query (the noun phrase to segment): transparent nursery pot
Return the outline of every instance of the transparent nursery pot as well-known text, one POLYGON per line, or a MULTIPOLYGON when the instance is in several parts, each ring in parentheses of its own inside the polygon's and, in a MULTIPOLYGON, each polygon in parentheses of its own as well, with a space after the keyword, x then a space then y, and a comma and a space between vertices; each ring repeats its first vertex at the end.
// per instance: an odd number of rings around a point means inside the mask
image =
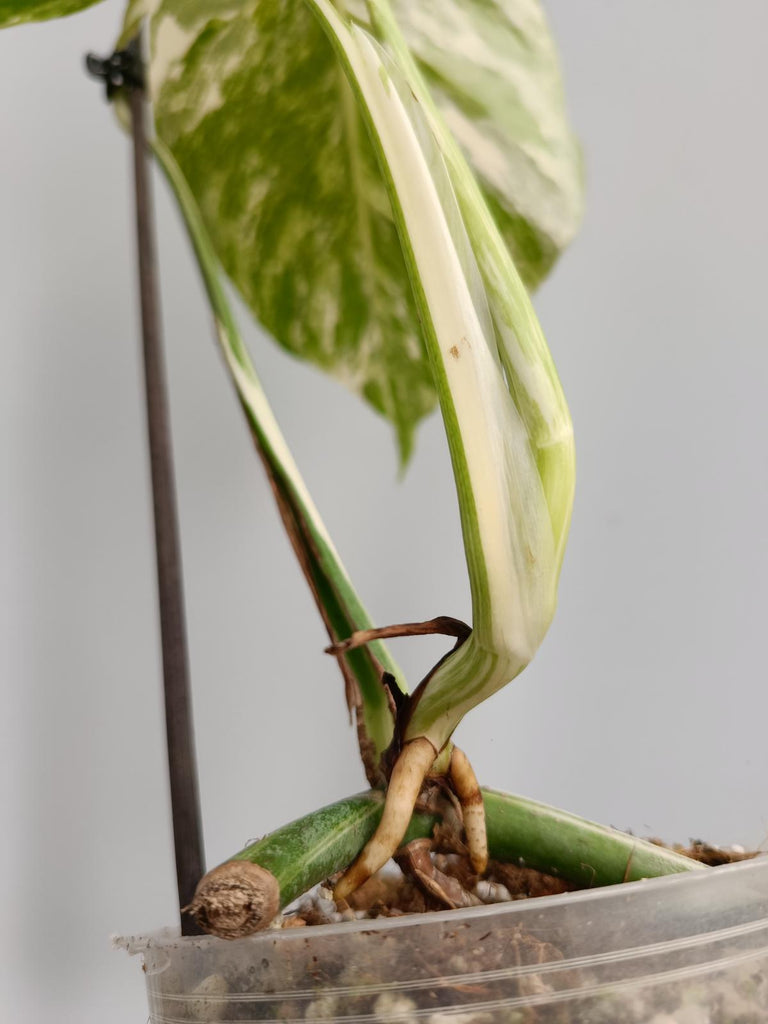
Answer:
POLYGON ((179 938, 167 933, 120 941, 130 952, 143 954, 152 1023, 254 1021, 424 1022, 430 1024, 738 1024, 768 1022, 768 856, 729 866, 581 892, 456 911, 262 932, 246 939, 229 942, 213 938, 179 938))

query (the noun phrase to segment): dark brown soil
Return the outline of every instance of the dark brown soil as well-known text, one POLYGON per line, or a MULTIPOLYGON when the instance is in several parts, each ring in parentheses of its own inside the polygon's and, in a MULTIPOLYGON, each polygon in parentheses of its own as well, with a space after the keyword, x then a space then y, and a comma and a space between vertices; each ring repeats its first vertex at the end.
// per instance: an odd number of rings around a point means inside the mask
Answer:
POLYGON ((757 851, 746 851, 739 849, 723 849, 712 846, 700 840, 695 840, 687 847, 674 847, 677 851, 693 859, 711 866, 718 866, 754 858, 758 855, 757 851))
MULTIPOLYGON (((483 878, 479 878, 473 871, 465 852, 432 853, 430 840, 415 840, 400 851, 396 859, 402 873, 386 872, 377 874, 351 895, 347 901, 333 902, 331 892, 334 878, 316 893, 304 898, 297 909, 284 915, 282 927, 300 927, 366 918, 390 917, 560 894, 575 890, 581 887, 532 868, 491 861, 483 878)), ((753 858, 757 853, 717 848, 696 839, 688 847, 674 846, 678 852, 712 866, 753 858)), ((659 845, 665 845, 659 840, 651 840, 659 845)))

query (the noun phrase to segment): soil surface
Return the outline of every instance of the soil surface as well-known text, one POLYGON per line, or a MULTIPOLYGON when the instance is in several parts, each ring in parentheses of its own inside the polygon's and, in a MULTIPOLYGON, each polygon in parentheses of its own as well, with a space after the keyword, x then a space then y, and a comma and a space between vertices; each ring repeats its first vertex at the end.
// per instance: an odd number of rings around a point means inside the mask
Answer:
MULTIPOLYGON (((294 907, 277 919, 276 926, 291 928, 342 922, 348 920, 372 919, 498 903, 570 892, 582 887, 529 867, 491 861, 484 876, 480 878, 475 874, 464 851, 432 853, 430 839, 415 840, 400 851, 396 859, 401 872, 396 874, 385 869, 370 879, 346 900, 335 902, 331 893, 335 877, 304 898, 294 907)), ((752 858, 758 854, 736 847, 724 850, 696 839, 688 847, 674 846, 675 851, 711 866, 716 866, 752 858)), ((651 840, 659 845, 665 845, 659 840, 651 840)))

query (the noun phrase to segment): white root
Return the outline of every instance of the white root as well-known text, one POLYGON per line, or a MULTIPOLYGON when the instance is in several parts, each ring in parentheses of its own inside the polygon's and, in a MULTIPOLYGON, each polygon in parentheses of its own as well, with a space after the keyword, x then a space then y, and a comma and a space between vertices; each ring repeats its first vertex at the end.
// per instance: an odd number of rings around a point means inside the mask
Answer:
POLYGON ((480 876, 485 872, 488 862, 488 849, 484 805, 479 785, 473 769, 466 755, 454 746, 449 767, 449 778, 462 810, 467 843, 471 863, 475 872, 480 876))
POLYGON ((409 743, 402 749, 393 769, 386 795, 385 807, 378 828, 358 857, 337 883, 333 894, 336 900, 344 899, 361 885, 385 864, 400 846, 407 829, 424 781, 436 757, 436 750, 427 738, 419 737, 409 743))

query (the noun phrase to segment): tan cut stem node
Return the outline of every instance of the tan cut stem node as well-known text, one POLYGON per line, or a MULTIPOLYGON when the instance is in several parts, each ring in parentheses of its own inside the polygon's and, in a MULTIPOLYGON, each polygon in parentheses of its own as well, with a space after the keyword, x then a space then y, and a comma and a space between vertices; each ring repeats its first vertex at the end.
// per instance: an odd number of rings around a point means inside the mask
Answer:
POLYGON ((334 895, 337 900, 344 899, 361 885, 387 862, 401 845, 426 776, 435 759, 437 753, 431 742, 422 736, 409 743, 402 749, 393 769, 388 786, 383 814, 375 833, 357 858, 336 885, 334 895))
POLYGON ((466 755, 458 748, 454 747, 449 767, 449 780, 462 808, 467 844, 471 863, 475 872, 481 876, 485 871, 488 863, 488 846, 484 806, 481 791, 473 769, 466 755))
POLYGON ((235 939, 244 937, 266 927, 277 914, 280 908, 280 891, 277 879, 265 868, 247 861, 231 860, 213 869, 204 876, 197 886, 193 900, 187 909, 204 931, 225 939, 235 939))

